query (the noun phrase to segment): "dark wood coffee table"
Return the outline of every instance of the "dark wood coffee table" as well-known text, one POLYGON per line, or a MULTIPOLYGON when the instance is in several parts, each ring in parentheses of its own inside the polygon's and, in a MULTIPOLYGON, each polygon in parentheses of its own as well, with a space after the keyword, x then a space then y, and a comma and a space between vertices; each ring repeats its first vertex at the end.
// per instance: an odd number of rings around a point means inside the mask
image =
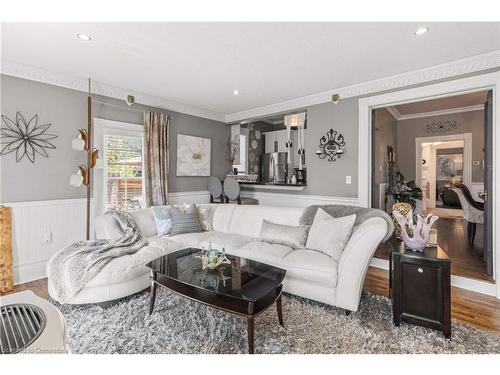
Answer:
POLYGON ((157 286, 164 287, 193 300, 224 311, 247 318, 247 326, 249 353, 254 353, 254 318, 276 302, 277 312, 279 324, 283 326, 282 303, 282 283, 286 273, 285 270, 262 263, 234 256, 227 256, 231 263, 223 265, 215 270, 202 270, 201 261, 197 256, 201 254, 201 249, 187 248, 169 254, 150 262, 146 266, 151 269, 150 307, 149 314, 153 313, 157 286))

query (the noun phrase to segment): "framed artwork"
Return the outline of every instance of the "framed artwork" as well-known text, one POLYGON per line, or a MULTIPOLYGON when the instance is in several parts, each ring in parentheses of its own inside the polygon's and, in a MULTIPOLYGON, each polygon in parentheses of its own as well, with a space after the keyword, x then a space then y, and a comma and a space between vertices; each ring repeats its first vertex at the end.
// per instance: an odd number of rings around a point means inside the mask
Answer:
POLYGON ((201 137, 178 134, 177 137, 177 153, 176 176, 210 176, 211 156, 211 139, 201 137))
POLYGON ((463 153, 456 153, 454 154, 438 154, 436 157, 436 162, 437 166, 436 170, 437 174, 437 180, 448 180, 455 177, 463 177, 463 153))

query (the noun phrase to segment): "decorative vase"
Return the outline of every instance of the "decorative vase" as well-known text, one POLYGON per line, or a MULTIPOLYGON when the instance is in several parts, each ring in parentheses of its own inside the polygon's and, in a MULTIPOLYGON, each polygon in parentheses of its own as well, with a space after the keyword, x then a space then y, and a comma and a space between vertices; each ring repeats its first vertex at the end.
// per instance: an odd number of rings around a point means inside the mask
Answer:
POLYGON ((413 214, 411 205, 408 203, 403 203, 399 202, 393 204, 392 209, 394 228, 394 232, 395 236, 399 239, 402 239, 401 232, 401 227, 399 223, 395 217, 395 213, 399 213, 400 214, 404 217, 408 219, 411 219, 413 214))
POLYGON ((414 226, 412 216, 408 217, 403 216, 402 214, 397 211, 393 213, 400 226, 403 240, 406 246, 411 249, 417 251, 423 251, 428 242, 430 230, 434 222, 438 220, 438 216, 428 214, 425 218, 421 215, 417 215, 417 224, 414 226), (409 233, 411 228, 411 234, 409 233))

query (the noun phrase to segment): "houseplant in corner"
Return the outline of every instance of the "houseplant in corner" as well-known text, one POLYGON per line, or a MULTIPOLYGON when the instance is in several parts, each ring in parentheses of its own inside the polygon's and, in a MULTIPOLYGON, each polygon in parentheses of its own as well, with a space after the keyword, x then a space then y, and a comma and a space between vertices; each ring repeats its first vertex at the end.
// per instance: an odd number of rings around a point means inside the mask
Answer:
POLYGON ((423 196, 421 188, 416 184, 414 180, 404 182, 404 175, 399 171, 395 173, 394 182, 394 189, 393 196, 396 202, 405 203, 409 203, 412 207, 415 214, 421 214, 422 200, 423 196))

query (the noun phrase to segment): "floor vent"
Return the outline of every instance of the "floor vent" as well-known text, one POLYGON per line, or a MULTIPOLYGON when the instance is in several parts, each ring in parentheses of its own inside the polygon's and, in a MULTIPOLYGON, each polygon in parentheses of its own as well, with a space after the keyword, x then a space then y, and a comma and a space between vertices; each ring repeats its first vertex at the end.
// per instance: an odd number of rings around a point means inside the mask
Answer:
POLYGON ((36 306, 31 304, 13 304, 0 307, 0 354, 13 354, 21 351, 35 341, 43 331, 45 327, 46 319, 43 310, 36 306))

